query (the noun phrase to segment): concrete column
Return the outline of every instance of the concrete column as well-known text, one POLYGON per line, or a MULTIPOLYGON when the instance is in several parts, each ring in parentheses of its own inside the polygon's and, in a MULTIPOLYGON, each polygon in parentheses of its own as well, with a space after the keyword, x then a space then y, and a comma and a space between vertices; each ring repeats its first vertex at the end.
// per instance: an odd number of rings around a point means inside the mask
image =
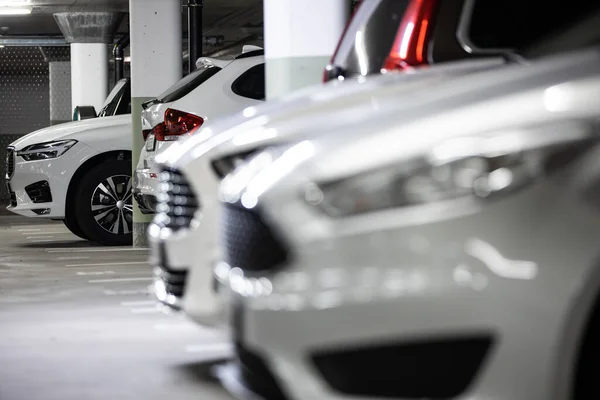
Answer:
MULTIPOLYGON (((141 104, 157 96, 182 77, 182 16, 180 0, 129 0, 130 10, 130 34, 132 110, 132 170, 136 168, 139 159, 139 155, 144 143, 141 131, 141 104)), ((143 247, 147 245, 146 230, 151 218, 142 214, 134 201, 134 210, 133 243, 134 247, 143 247)))
POLYGON ((102 43, 71 43, 71 84, 72 102, 73 108, 80 106, 94 106, 97 113, 100 111, 108 94, 108 48, 106 44, 102 43))
POLYGON ((50 121, 51 125, 67 122, 72 120, 71 96, 71 65, 69 61, 51 61, 49 64, 49 86, 50 108, 50 121))
POLYGON ((67 42, 71 44, 71 105, 73 109, 78 106, 94 106, 97 112, 99 112, 108 94, 108 44, 112 43, 114 35, 125 14, 108 12, 66 12, 53 14, 67 42))
POLYGON ((345 0, 264 0, 264 25, 266 68, 266 84, 267 98, 271 99, 309 85, 316 84, 322 81, 323 71, 333 53, 347 21, 349 12, 349 2, 345 0))
POLYGON ((69 60, 70 48, 59 46, 57 47, 39 47, 45 61, 49 64, 49 98, 50 124, 53 125, 67 122, 72 120, 71 103, 71 66, 69 60))

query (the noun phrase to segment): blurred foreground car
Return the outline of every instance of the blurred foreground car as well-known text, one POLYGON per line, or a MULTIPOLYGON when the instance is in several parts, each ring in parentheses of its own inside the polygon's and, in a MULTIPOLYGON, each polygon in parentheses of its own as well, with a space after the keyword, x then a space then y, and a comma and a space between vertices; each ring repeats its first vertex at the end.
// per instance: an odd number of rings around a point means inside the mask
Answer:
POLYGON ((427 92, 418 90, 432 86, 451 78, 486 68, 494 68, 504 64, 494 60, 488 61, 450 63, 429 68, 421 73, 397 74, 366 78, 364 82, 347 82, 309 88, 275 103, 245 109, 243 115, 208 126, 187 140, 176 143, 158 159, 161 181, 159 210, 148 230, 148 235, 151 246, 151 264, 155 266, 155 292, 160 302, 177 309, 183 308, 190 317, 200 323, 214 323, 217 302, 212 293, 212 266, 217 259, 217 189, 221 179, 253 153, 267 146, 321 133, 369 118, 375 109, 383 113, 395 113, 410 102, 399 101, 404 93, 411 93, 410 104, 417 102, 427 92))
POLYGON ((223 262, 219 268, 226 290, 220 292, 228 305, 238 362, 220 372, 224 384, 239 394, 255 393, 266 399, 321 400, 394 398, 401 399, 588 399, 600 397, 594 374, 598 363, 594 354, 600 326, 600 271, 598 264, 600 155, 600 49, 596 48, 455 79, 430 89, 426 101, 395 114, 344 127, 326 136, 264 151, 226 177, 221 185, 223 262))
MULTIPOLYGON (((505 59, 495 57, 434 65, 430 67, 409 69, 400 74, 367 77, 357 81, 331 82, 327 85, 308 88, 278 101, 246 109, 240 116, 208 126, 188 140, 179 142, 158 161, 164 173, 161 178, 164 182, 162 211, 156 217, 149 230, 149 240, 151 244, 151 264, 155 266, 155 291, 159 300, 170 307, 184 310, 191 318, 201 323, 214 323, 219 320, 218 304, 212 292, 213 279, 210 267, 219 256, 216 249, 217 235, 216 191, 220 180, 252 154, 265 147, 323 134, 386 114, 393 114, 407 107, 419 107, 421 99, 426 99, 429 88, 452 78, 505 65, 505 59), (188 206, 181 204, 182 199, 169 189, 172 182, 177 183, 172 189, 184 190, 188 206)), ((582 26, 598 26, 599 19, 597 15, 583 24, 577 23, 525 50, 522 56, 513 55, 509 58, 523 61, 527 58, 587 45, 595 38, 596 29, 582 35, 582 26)))
POLYGON ((324 81, 376 74, 383 72, 464 59, 476 60, 482 57, 510 57, 512 51, 526 47, 547 35, 571 24, 598 7, 593 0, 573 0, 567 8, 562 0, 526 0, 515 2, 500 0, 363 0, 354 13, 343 34, 329 64, 324 71, 324 81))
POLYGON ((252 50, 246 51, 232 59, 202 58, 198 60, 200 68, 181 80, 156 99, 144 105, 145 109, 142 115, 145 141, 134 176, 134 195, 142 213, 155 213, 158 179, 154 161, 156 156, 165 151, 176 141, 194 134, 203 124, 239 111, 247 107, 262 103, 265 97, 264 62, 264 50, 256 50, 256 46, 248 46, 252 50))

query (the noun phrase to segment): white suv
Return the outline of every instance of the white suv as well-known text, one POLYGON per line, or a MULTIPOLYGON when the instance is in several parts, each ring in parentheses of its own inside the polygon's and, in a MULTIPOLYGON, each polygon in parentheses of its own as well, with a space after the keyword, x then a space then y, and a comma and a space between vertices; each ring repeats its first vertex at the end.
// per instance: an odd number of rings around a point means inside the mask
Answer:
POLYGON ((142 213, 151 213, 155 212, 158 177, 154 164, 155 157, 163 152, 176 141, 194 134, 201 126, 215 119, 229 115, 250 106, 262 103, 265 97, 264 62, 264 50, 256 50, 256 46, 245 46, 242 54, 232 59, 200 58, 197 63, 198 70, 187 76, 156 99, 145 104, 142 119, 145 141, 134 176, 134 195, 142 213))

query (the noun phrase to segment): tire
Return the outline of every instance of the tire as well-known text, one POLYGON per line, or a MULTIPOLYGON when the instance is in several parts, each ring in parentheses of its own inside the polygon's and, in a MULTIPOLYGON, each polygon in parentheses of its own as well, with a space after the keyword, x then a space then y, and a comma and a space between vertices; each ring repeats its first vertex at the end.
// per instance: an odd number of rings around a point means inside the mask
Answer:
POLYGON ((76 221, 71 217, 67 215, 63 221, 64 225, 68 228, 70 232, 82 239, 89 240, 89 236, 88 238, 83 232, 76 221))
POLYGON ((130 245, 132 241, 133 212, 131 187, 132 183, 130 160, 112 160, 96 166, 84 175, 78 188, 73 202, 76 208, 74 213, 82 232, 91 240, 106 245, 130 245))

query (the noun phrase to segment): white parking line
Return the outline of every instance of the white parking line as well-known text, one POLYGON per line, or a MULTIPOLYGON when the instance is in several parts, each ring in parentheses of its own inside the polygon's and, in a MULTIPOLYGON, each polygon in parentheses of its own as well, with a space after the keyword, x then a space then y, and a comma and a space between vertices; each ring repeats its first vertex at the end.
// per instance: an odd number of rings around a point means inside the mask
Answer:
POLYGON ((121 296, 140 295, 146 295, 150 293, 150 289, 146 288, 144 289, 122 290, 105 290, 104 289, 103 294, 107 296, 121 296))
POLYGON ((27 236, 26 239, 45 239, 54 238, 54 236, 52 235, 45 235, 43 236, 27 236))
POLYGON ((18 229, 19 232, 34 232, 41 231, 41 229, 39 228, 31 228, 29 229, 18 229))
POLYGON ((124 282, 145 281, 150 281, 154 279, 152 278, 116 278, 112 279, 104 279, 90 280, 87 282, 92 283, 101 283, 120 282, 124 282))
POLYGON ((145 300, 141 301, 125 301, 120 303, 121 306, 128 307, 133 307, 146 306, 155 305, 157 301, 149 300, 145 300))
POLYGON ((160 311, 161 310, 157 307, 148 307, 146 308, 134 308, 130 310, 132 312, 130 313, 139 314, 144 314, 159 313, 160 311))
POLYGON ((42 231, 38 232, 23 232, 20 234, 27 235, 41 235, 60 234, 71 234, 70 232, 66 231, 57 231, 49 232, 45 231, 42 231))
POLYGON ((191 345, 185 346, 185 351, 189 353, 195 353, 218 352, 233 352, 233 347, 231 343, 215 343, 213 344, 209 344, 191 345))
POLYGON ((39 243, 52 242, 55 240, 53 239, 44 239, 42 240, 30 240, 31 243, 39 243))
POLYGON ((90 272, 76 272, 76 275, 81 276, 92 276, 111 275, 116 273, 113 271, 92 271, 90 272))
POLYGON ((58 257, 57 260, 79 260, 88 259, 91 257, 87 256, 68 256, 66 257, 58 257))
POLYGON ((67 264, 66 267, 82 267, 101 266, 109 266, 130 265, 137 265, 148 264, 148 262, 146 261, 137 261, 133 262, 116 262, 102 263, 80 264, 67 264))
POLYGON ((131 251, 146 251, 150 248, 121 248, 117 247, 115 248, 62 248, 56 249, 50 248, 46 248, 45 251, 51 253, 62 253, 66 252, 73 253, 102 252, 108 252, 131 251))

